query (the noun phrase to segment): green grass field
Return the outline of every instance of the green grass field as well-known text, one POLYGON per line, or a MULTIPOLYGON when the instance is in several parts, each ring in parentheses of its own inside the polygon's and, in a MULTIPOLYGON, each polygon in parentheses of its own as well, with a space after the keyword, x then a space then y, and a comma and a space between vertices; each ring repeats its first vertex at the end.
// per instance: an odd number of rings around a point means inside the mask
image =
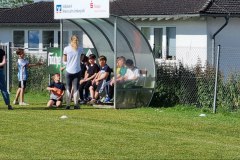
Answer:
POLYGON ((240 120, 239 113, 219 114, 206 113, 207 117, 200 117, 201 110, 195 108, 178 106, 173 108, 158 109, 154 108, 124 109, 125 110, 105 109, 98 109, 83 105, 81 110, 73 110, 55 109, 49 110, 45 108, 48 97, 26 93, 26 101, 32 105, 22 107, 18 106, 14 106, 14 111, 9 111, 3 104, 2 98, 0 95, 0 160, 9 159, 240 159, 240 120), (61 119, 61 115, 66 115, 68 119, 61 119))

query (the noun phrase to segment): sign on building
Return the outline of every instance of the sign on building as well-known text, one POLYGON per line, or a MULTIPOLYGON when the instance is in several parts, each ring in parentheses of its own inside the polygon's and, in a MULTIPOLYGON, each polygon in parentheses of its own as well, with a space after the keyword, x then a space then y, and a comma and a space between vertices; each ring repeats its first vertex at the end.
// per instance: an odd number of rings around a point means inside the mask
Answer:
POLYGON ((109 0, 54 0, 54 18, 57 19, 66 19, 85 18, 109 18, 109 0))
POLYGON ((47 53, 48 57, 48 73, 51 74, 60 73, 61 61, 61 56, 60 49, 58 48, 48 48, 47 52, 48 54, 47 53))

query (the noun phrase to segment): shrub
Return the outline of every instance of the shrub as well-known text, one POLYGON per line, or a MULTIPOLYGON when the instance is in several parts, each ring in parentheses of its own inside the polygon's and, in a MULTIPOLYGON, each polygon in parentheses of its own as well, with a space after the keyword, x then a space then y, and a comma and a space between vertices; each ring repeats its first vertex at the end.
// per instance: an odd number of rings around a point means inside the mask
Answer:
MULTIPOLYGON (((178 104, 190 105, 194 105, 197 107, 202 108, 203 111, 211 111, 213 107, 214 96, 215 80, 215 68, 207 64, 202 68, 200 63, 192 68, 185 67, 180 64, 177 66, 173 66, 161 65, 157 67, 156 89, 150 105, 154 107, 169 107, 174 106, 178 104)), ((224 78, 223 73, 219 72, 218 75, 217 98, 217 109, 222 112, 237 111, 240 106, 240 75, 235 73, 229 74, 228 78, 224 78)))

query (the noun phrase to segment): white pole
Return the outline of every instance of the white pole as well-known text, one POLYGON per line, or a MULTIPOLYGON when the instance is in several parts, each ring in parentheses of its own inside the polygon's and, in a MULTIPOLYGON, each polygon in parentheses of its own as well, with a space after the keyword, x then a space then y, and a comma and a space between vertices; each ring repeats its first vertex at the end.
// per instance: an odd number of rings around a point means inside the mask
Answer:
MULTIPOLYGON (((117 17, 115 17, 114 26, 114 70, 113 68, 114 72, 114 78, 116 81, 116 65, 117 51, 117 17)), ((117 89, 116 85, 118 84, 115 84, 114 87, 114 107, 116 110, 116 87, 117 89)))
MULTIPOLYGON (((64 20, 60 19, 60 51, 61 59, 61 63, 62 65, 63 57, 63 52, 62 54, 63 50, 63 21, 64 20)), ((61 83, 63 80, 63 75, 62 77, 63 72, 61 70, 60 72, 60 79, 61 83)))
POLYGON ((217 59, 216 64, 216 68, 215 79, 215 83, 214 96, 213 111, 213 113, 216 113, 216 106, 217 96, 217 92, 218 78, 219 65, 220 51, 220 45, 218 45, 217 59))
POLYGON ((7 86, 7 90, 9 94, 10 92, 10 60, 11 62, 10 56, 11 58, 10 53, 10 47, 11 43, 9 43, 11 42, 7 43, 6 50, 7 57, 6 55, 7 59, 7 70, 6 74, 7 78, 6 77, 7 86))

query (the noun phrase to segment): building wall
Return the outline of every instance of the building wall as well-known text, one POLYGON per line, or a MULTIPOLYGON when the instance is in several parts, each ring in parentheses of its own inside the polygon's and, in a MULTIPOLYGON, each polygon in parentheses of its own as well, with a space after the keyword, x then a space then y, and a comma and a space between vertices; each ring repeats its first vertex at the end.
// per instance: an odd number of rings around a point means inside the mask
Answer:
MULTIPOLYGON (((229 21, 228 25, 216 36, 216 45, 220 45, 223 47, 239 47, 240 45, 240 33, 239 29, 240 25, 240 18, 230 18, 229 21)), ((209 38, 225 23, 225 19, 223 18, 208 18, 207 21, 208 26, 207 26, 209 37, 209 38)), ((210 41, 209 42, 210 44, 210 41)))
MULTIPOLYGON (((216 47, 215 48, 215 62, 216 60, 217 50, 217 46, 220 45, 221 47, 220 61, 219 62, 221 72, 227 73, 234 72, 239 72, 240 70, 240 62, 239 64, 240 58, 240 30, 239 32, 240 24, 240 18, 230 18, 228 23, 226 27, 216 35, 215 40, 216 47)), ((211 49, 212 43, 212 35, 220 28, 225 23, 225 19, 223 18, 209 18, 207 19, 208 27, 207 25, 209 38, 208 39, 208 45, 211 49)), ((213 55, 212 54, 212 50, 208 55, 208 59, 212 60, 213 55)))
MULTIPOLYGON (((25 36, 24 39, 24 47, 26 52, 35 53, 44 54, 47 52, 43 49, 42 38, 42 31, 54 31, 54 44, 52 44, 54 47, 58 47, 58 33, 56 33, 60 30, 56 27, 47 26, 49 27, 40 26, 42 27, 32 26, 7 26, 5 27, 0 27, 0 33, 1 37, 0 38, 0 42, 3 43, 13 42, 13 32, 16 31, 24 31, 25 36), (35 30, 39 31, 39 48, 35 51, 29 51, 28 48, 28 31, 30 30, 35 30)), ((16 49, 15 47, 14 49, 16 49)))
MULTIPOLYGON (((35 53, 39 55, 44 55, 46 54, 46 50, 43 48, 42 39, 42 32, 45 31, 54 31, 54 44, 51 45, 54 47, 59 47, 58 42, 59 42, 58 37, 58 33, 60 29, 59 26, 9 26, 3 27, 5 26, 0 26, 0 44, 3 43, 13 42, 13 32, 16 31, 24 31, 25 33, 25 37, 24 44, 25 52, 34 54, 35 53), (28 31, 30 30, 35 30, 39 31, 39 48, 36 50, 29 50, 28 47, 28 31)), ((67 36, 63 37, 65 40, 63 41, 67 44, 64 45, 68 45, 70 38, 73 33, 73 31, 82 31, 78 28, 74 27, 64 26, 63 30, 68 32, 67 36)), ((93 47, 91 42, 87 36, 85 35, 87 34, 83 34, 80 38, 80 45, 83 45, 84 48, 91 48, 93 47)))
MULTIPOLYGON (((201 62, 202 65, 205 65, 208 61, 211 65, 212 59, 212 49, 211 37, 225 22, 225 18, 207 18, 206 20, 203 18, 193 18, 185 20, 161 20, 159 21, 155 20, 149 21, 151 20, 137 21, 133 22, 140 28, 143 27, 160 28, 158 27, 164 28, 163 33, 163 39, 162 43, 163 49, 163 58, 155 60, 160 63, 165 62, 172 62, 174 63, 179 61, 188 66, 193 66, 197 64, 197 62, 201 62), (174 60, 168 60, 166 56, 166 37, 166 27, 176 27, 176 56, 174 60)), ((40 41, 39 50, 42 53, 47 53, 42 50, 42 36, 41 32, 45 30, 54 30, 54 47, 58 47, 58 36, 59 26, 4 26, 0 26, 0 43, 13 42, 13 30, 25 30, 25 48, 28 48, 28 39, 27 34, 28 30, 39 30, 40 34, 39 41, 40 41)), ((238 18, 231 18, 228 25, 216 36, 216 45, 220 45, 225 48, 226 56, 227 52, 226 49, 236 48, 240 48, 240 31, 239 33, 240 19, 238 18)), ((87 48, 91 48, 93 47, 88 37, 83 33, 83 47, 87 48)), ((71 31, 80 29, 75 26, 69 26, 65 24, 64 31, 70 31, 67 38, 69 39, 71 35, 71 31)), ((153 29, 151 31, 149 42, 153 48, 154 38, 153 29)), ((234 51, 234 55, 238 55, 238 51, 234 51)), ((230 57, 226 57, 226 60, 230 57)), ((232 60, 236 62, 236 59, 232 60)))
MULTIPOLYGON (((183 20, 178 20, 156 21, 147 21, 149 22, 141 21, 135 22, 135 23, 139 28, 144 27, 166 27, 176 27, 176 58, 175 62, 178 61, 182 62, 183 64, 188 66, 192 66, 196 65, 199 60, 203 64, 206 62, 207 58, 207 28, 206 19, 194 18, 193 19, 183 20)), ((166 32, 164 32, 163 39, 163 50, 167 49, 166 48, 166 32)), ((153 48, 153 46, 154 36, 152 31, 152 34, 149 42, 153 48)), ((158 59, 157 62, 162 63, 160 62, 166 61, 166 56, 165 58, 164 55, 162 59, 158 59)), ((164 53, 166 51, 163 51, 163 55, 164 53)), ((168 60, 169 62, 172 60, 168 60)))

